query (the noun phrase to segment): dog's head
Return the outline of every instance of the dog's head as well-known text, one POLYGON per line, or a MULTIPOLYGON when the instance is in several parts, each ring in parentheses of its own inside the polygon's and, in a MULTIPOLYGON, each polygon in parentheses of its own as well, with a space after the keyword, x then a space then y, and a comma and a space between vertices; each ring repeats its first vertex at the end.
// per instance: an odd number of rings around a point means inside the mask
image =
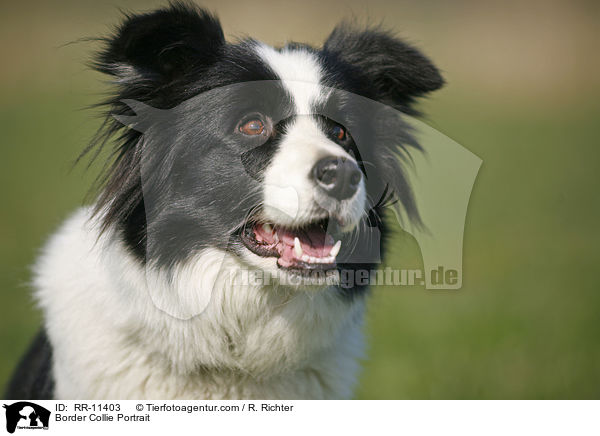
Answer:
POLYGON ((437 69, 417 50, 378 28, 358 31, 347 25, 338 26, 319 49, 296 43, 277 49, 253 40, 228 43, 216 18, 204 11, 180 3, 148 14, 128 16, 96 59, 95 68, 114 77, 116 93, 108 102, 109 119, 97 142, 102 145, 116 136, 117 150, 97 206, 106 227, 116 227, 139 260, 168 268, 206 249, 218 248, 235 256, 249 266, 280 275, 308 277, 312 285, 324 282, 314 274, 378 263, 381 247, 383 206, 394 202, 418 222, 418 213, 400 162, 407 147, 418 147, 398 113, 414 114, 414 100, 440 87, 444 83, 437 69))

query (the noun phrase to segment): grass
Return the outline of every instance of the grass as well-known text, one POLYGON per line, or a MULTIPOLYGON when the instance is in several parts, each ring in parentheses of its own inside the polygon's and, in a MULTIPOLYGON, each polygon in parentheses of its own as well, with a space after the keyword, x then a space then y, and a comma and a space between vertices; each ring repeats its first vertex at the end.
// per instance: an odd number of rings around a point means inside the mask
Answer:
POLYGON ((436 109, 436 119, 447 123, 444 130, 466 138, 462 142, 482 158, 484 162, 472 195, 465 235, 465 284, 460 291, 425 291, 421 289, 383 289, 375 291, 370 306, 368 331, 372 348, 358 392, 358 398, 595 398, 600 395, 600 351, 596 345, 600 322, 597 314, 600 306, 599 281, 596 273, 598 234, 596 227, 600 210, 595 197, 597 173, 591 162, 599 157, 595 143, 597 110, 584 104, 568 115, 548 112, 537 120, 525 114, 508 114, 496 108, 489 108, 478 117, 473 114, 466 121, 442 107, 436 109))

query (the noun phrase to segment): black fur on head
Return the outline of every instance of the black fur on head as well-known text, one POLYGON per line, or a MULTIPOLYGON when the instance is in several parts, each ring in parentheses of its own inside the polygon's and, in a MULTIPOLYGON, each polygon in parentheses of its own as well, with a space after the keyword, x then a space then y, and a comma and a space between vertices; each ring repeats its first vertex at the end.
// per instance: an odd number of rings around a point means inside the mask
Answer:
MULTIPOLYGON (((322 52, 323 58, 333 64, 340 70, 339 77, 348 76, 348 70, 361 88, 370 90, 367 97, 390 105, 406 113, 417 113, 412 106, 416 98, 443 87, 444 81, 439 71, 428 58, 415 48, 393 36, 391 32, 376 28, 359 31, 346 22, 335 28, 325 42, 322 52)), ((332 81, 335 85, 335 76, 332 81)))
MULTIPOLYGON (((105 230, 113 225, 122 232, 128 247, 144 262, 147 255, 148 214, 157 217, 154 232, 173 244, 173 252, 185 253, 199 248, 198 243, 217 247, 232 226, 241 223, 260 189, 260 171, 247 171, 259 169, 277 147, 277 139, 268 142, 251 153, 215 133, 202 130, 212 115, 212 122, 245 103, 226 91, 219 95, 219 87, 253 81, 275 81, 279 78, 254 50, 256 42, 248 40, 233 44, 226 42, 218 20, 207 12, 189 4, 178 2, 151 13, 127 16, 111 37, 104 39, 104 47, 93 64, 95 69, 112 77, 115 93, 104 105, 108 113, 102 129, 85 153, 102 147, 112 140, 116 143, 112 162, 104 176, 104 185, 96 206, 96 213, 101 214, 105 230), (148 144, 140 131, 128 128, 115 118, 136 115, 126 101, 136 101, 155 109, 181 108, 186 118, 180 126, 185 131, 170 143, 148 144), (199 187, 195 197, 176 203, 177 187, 170 181, 160 180, 161 167, 182 173, 199 174, 199 187), (158 199, 149 207, 142 184, 141 161, 149 146, 154 146, 150 165, 156 165, 158 199), (222 106, 208 116, 194 98, 215 89, 213 100, 222 106), (206 150, 194 148, 194 138, 213 134, 222 147, 206 150), (227 199, 228 191, 254 193, 241 201, 227 199), (172 159, 173 150, 179 150, 181 156, 202 156, 177 162, 172 159), (161 196, 163 190, 173 196, 170 200, 161 196), (218 179, 223 172, 230 172, 225 179, 218 179), (168 233, 176 226, 178 235, 168 233), (237 160, 240 165, 230 165, 237 160)), ((384 204, 394 196, 415 221, 419 221, 417 209, 398 157, 408 147, 419 147, 405 123, 398 122, 397 110, 410 114, 416 114, 413 104, 415 99, 442 86, 443 80, 434 65, 417 50, 379 29, 358 31, 345 24, 334 30, 320 50, 295 43, 286 47, 312 51, 323 66, 323 85, 386 104, 370 113, 359 113, 354 104, 356 98, 333 98, 317 111, 340 115, 337 121, 343 124, 365 144, 378 143, 353 153, 358 160, 377 169, 367 181, 372 201, 368 222, 384 231, 381 217, 384 204)), ((289 117, 294 116, 285 103, 289 98, 282 86, 273 88, 271 92, 280 102, 277 110, 289 117)), ((171 262, 180 255, 173 254, 171 262)))
MULTIPOLYGON (((106 39, 107 45, 99 54, 95 65, 98 71, 127 80, 129 85, 153 85, 143 90, 150 93, 167 92, 163 87, 173 86, 185 78, 186 73, 194 72, 199 73, 216 60, 226 42, 218 19, 206 11, 181 3, 172 3, 170 7, 145 14, 127 15, 122 25, 117 28, 114 37, 106 39)), ((147 99, 149 95, 145 93, 139 96, 147 99)))
POLYGON ((134 115, 125 100, 138 101, 155 108, 169 109, 208 90, 240 82, 260 80, 273 80, 277 77, 249 50, 252 40, 235 45, 226 43, 218 19, 206 11, 187 3, 175 2, 166 7, 150 13, 137 15, 126 15, 124 21, 111 36, 103 39, 105 47, 98 54, 92 65, 95 70, 113 76, 114 95, 99 105, 107 108, 106 118, 98 133, 83 155, 96 150, 92 157, 98 156, 100 150, 113 139, 116 147, 112 155, 113 162, 101 177, 100 182, 103 186, 96 207, 96 213, 102 215, 104 230, 113 224, 123 231, 127 244, 140 259, 144 261, 146 254, 146 215, 140 170, 143 141, 141 132, 129 129, 114 117, 134 115))

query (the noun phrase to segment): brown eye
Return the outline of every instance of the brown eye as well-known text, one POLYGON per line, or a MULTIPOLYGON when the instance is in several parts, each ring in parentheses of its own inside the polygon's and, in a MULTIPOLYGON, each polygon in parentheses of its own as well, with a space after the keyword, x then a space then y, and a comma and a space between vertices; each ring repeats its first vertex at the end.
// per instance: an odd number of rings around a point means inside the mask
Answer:
POLYGON ((246 135, 259 135, 263 134, 265 130, 265 126, 263 122, 258 119, 254 119, 244 123, 244 124, 239 127, 240 132, 246 135))
POLYGON ((333 136, 340 141, 346 139, 346 131, 341 126, 337 125, 333 127, 332 132, 333 136))

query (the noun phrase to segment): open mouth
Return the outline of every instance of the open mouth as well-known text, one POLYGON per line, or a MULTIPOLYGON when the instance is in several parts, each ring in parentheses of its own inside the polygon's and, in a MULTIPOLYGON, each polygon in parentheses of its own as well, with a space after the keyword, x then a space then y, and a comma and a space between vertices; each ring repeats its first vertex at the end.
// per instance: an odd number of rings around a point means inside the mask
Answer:
POLYGON ((336 268, 336 258, 340 251, 342 242, 333 238, 331 230, 327 228, 329 220, 324 219, 296 228, 291 228, 263 222, 247 222, 240 234, 240 238, 246 247, 256 255, 267 258, 272 257, 277 258, 278 267, 302 272, 309 271, 326 271, 336 268))

